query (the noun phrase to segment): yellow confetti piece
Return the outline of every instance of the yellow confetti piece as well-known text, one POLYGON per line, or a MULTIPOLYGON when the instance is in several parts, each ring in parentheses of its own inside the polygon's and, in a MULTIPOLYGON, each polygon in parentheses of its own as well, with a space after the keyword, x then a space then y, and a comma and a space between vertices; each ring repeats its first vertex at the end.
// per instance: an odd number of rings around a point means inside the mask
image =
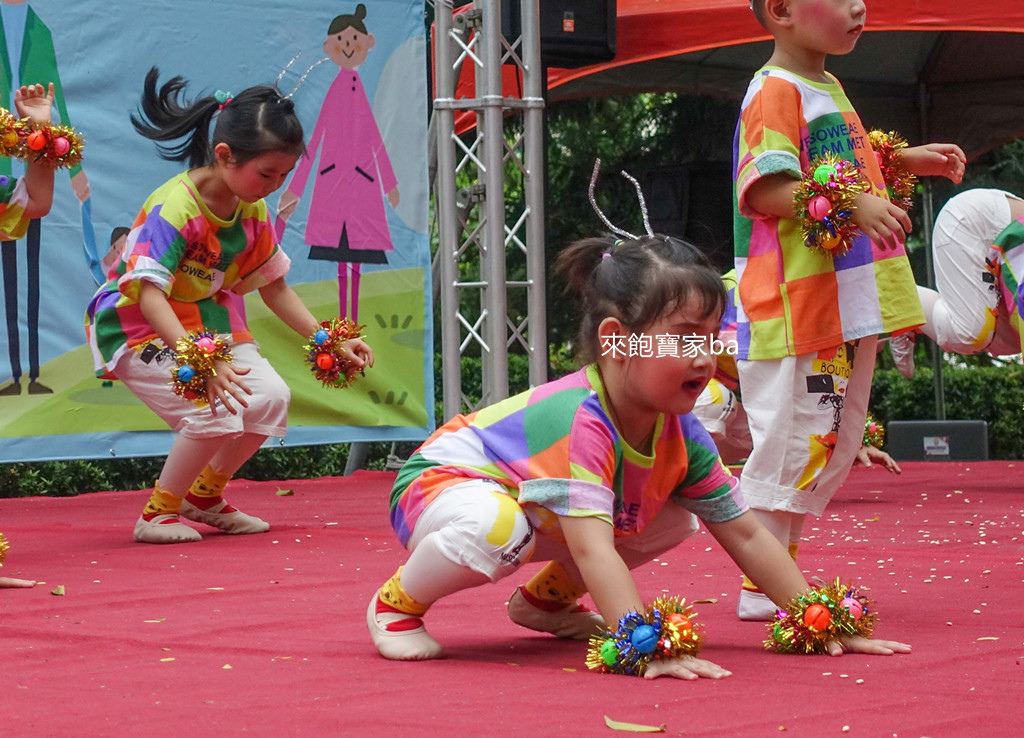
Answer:
POLYGON ((604 717, 607 727, 614 730, 629 732, 650 733, 665 732, 666 728, 665 724, 658 726, 638 724, 618 721, 613 720, 606 715, 604 717))
POLYGON ((65 589, 64 585, 58 585, 55 589, 51 590, 51 594, 57 596, 65 596, 65 589))
POLYGON ((167 657, 160 659, 160 662, 172 662, 176 660, 174 657, 167 657))
POLYGON ((222 587, 210 587, 209 586, 208 591, 222 591, 226 588, 222 587))
POLYGON ((225 670, 230 670, 233 668, 230 664, 226 664, 221 667, 221 668, 225 670))
POLYGON ((568 672, 576 672, 577 670, 578 669, 567 667, 563 667, 563 671, 568 672))
POLYGON ((980 637, 976 640, 979 641, 997 641, 1000 639, 997 637, 980 637))
POLYGON ((874 517, 869 519, 865 522, 876 522, 880 520, 880 516, 876 516, 874 517))
POLYGON ((290 489, 281 489, 277 489, 275 494, 278 496, 294 496, 294 490, 290 489))

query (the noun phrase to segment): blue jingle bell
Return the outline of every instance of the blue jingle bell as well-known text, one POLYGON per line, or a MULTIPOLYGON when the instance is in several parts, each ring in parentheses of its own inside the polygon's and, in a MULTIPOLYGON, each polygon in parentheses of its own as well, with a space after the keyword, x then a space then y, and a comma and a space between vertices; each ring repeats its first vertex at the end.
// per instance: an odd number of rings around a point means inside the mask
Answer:
POLYGON ((328 342, 330 338, 329 332, 324 329, 319 329, 314 335, 314 340, 317 345, 321 346, 328 342))
POLYGON ((186 384, 191 382, 196 374, 195 370, 189 365, 183 365, 178 370, 177 375, 177 379, 181 382, 186 384))

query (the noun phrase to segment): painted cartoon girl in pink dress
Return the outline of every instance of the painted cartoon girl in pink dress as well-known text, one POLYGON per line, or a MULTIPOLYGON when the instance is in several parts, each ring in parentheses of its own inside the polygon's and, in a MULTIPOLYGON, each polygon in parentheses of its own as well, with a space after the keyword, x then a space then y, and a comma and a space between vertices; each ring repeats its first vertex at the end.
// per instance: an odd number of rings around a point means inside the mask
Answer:
POLYGON ((359 281, 361 264, 387 264, 386 252, 393 250, 384 203, 385 196, 392 207, 397 207, 399 200, 397 181, 357 70, 374 46, 376 40, 365 28, 366 6, 359 3, 353 15, 339 15, 331 22, 323 48, 325 55, 341 69, 327 92, 305 154, 298 163, 294 176, 279 201, 279 214, 282 221, 290 217, 303 193, 313 164, 317 164, 304 241, 310 246, 309 259, 338 262, 340 314, 358 322, 359 281))

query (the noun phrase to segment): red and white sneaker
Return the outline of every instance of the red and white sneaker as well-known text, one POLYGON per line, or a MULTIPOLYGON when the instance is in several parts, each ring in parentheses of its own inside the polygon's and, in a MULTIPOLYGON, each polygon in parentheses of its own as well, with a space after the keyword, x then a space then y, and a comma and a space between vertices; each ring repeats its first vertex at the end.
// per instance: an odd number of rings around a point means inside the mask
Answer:
POLYGON ((392 660, 426 660, 440 658, 443 653, 441 645, 426 632, 421 618, 396 610, 382 601, 378 589, 370 601, 367 612, 367 624, 372 640, 378 651, 383 657, 392 660))

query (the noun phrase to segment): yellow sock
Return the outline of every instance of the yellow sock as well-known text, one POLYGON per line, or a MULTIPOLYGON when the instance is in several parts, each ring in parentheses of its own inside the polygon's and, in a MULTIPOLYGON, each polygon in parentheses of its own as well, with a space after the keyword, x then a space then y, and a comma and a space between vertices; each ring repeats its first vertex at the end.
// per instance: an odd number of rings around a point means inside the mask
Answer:
POLYGON ((183 498, 161 488, 158 483, 155 483, 153 492, 143 511, 143 516, 152 516, 164 514, 177 514, 180 508, 181 504, 183 498))
POLYGON ((381 587, 378 606, 378 612, 381 603, 395 611, 419 617, 425 613, 429 607, 418 602, 409 595, 401 586, 400 579, 403 566, 399 568, 395 574, 381 587))
POLYGON ((553 601, 569 604, 575 603, 586 591, 586 586, 573 579, 559 562, 550 560, 524 587, 527 593, 540 600, 553 601))
POLYGON ((231 476, 215 471, 208 465, 199 475, 190 488, 189 493, 195 497, 206 498, 220 497, 226 485, 230 480, 231 476))
MULTIPOLYGON (((788 546, 788 552, 792 559, 796 562, 799 545, 799 541, 791 541, 788 546)), ((754 583, 745 575, 743 577, 742 588, 749 591, 760 591, 754 583)))

